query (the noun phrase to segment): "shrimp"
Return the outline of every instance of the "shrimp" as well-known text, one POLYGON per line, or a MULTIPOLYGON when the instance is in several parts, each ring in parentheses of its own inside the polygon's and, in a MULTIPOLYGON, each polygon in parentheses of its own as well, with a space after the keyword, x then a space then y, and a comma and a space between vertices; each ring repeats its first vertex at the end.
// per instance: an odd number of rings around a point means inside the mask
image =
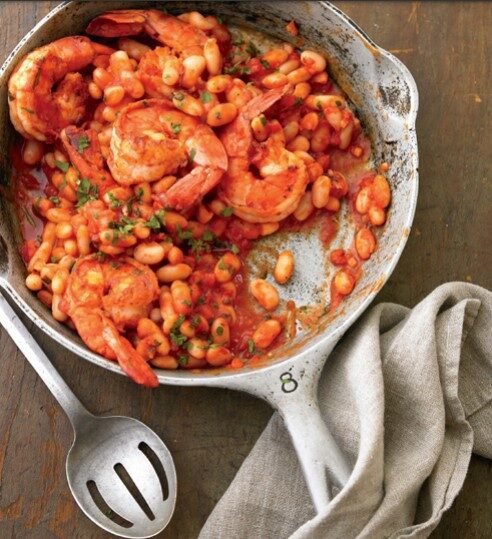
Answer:
POLYGON ((166 63, 170 58, 173 61, 177 60, 168 47, 157 47, 145 53, 140 60, 137 72, 140 80, 144 86, 146 93, 152 97, 165 97, 170 98, 174 90, 173 87, 165 83, 163 79, 163 71, 166 63))
POLYGON ((205 32, 177 18, 157 10, 119 10, 106 12, 92 20, 86 28, 86 32, 90 35, 113 38, 120 37, 135 36, 143 32, 167 46, 186 55, 193 54, 202 54, 207 37, 205 32))
POLYGON ((102 155, 98 138, 96 132, 91 129, 84 129, 73 126, 69 126, 61 131, 60 138, 72 164, 77 168, 81 176, 90 180, 92 185, 98 186, 98 192, 101 196, 109 190, 119 185, 113 179, 110 173, 104 169, 104 159, 102 155))
POLYGON ((106 261, 101 261, 90 255, 77 261, 69 277, 67 287, 60 308, 70 316, 81 338, 90 349, 109 359, 116 359, 128 376, 138 383, 150 387, 156 387, 158 383, 157 377, 145 360, 125 337, 120 334, 126 328, 136 328, 139 320, 148 316, 153 302, 158 296, 159 291, 157 279, 152 270, 130 258, 117 258, 106 261))
POLYGON ((164 99, 149 99, 133 103, 123 109, 114 124, 110 145, 110 155, 107 162, 114 179, 122 185, 156 181, 167 175, 176 173, 179 169, 193 163, 195 167, 159 199, 163 206, 170 207, 180 210, 194 205, 209 191, 216 186, 227 169, 228 163, 226 152, 222 144, 211 128, 198 119, 175 109, 169 101, 164 99))
POLYGON ((8 89, 10 116, 15 129, 26 138, 47 142, 54 142, 60 130, 68 125, 81 123, 86 114, 86 106, 90 96, 82 75, 76 72, 90 65, 98 55, 110 55, 114 50, 108 47, 95 43, 83 36, 71 36, 54 41, 27 54, 19 63, 9 80, 8 89))
POLYGON ((295 210, 308 185, 308 175, 304 161, 295 154, 285 149, 285 137, 277 121, 276 129, 264 143, 258 144, 254 143, 250 125, 250 120, 267 109, 285 94, 288 88, 272 90, 254 98, 246 104, 236 119, 224 129, 221 139, 229 157, 229 167, 220 185, 219 196, 229 207, 233 208, 235 215, 246 221, 253 223, 278 222, 282 220, 295 210), (258 178, 249 168, 252 162, 261 174, 258 178), (256 153, 253 161, 249 156, 256 153))

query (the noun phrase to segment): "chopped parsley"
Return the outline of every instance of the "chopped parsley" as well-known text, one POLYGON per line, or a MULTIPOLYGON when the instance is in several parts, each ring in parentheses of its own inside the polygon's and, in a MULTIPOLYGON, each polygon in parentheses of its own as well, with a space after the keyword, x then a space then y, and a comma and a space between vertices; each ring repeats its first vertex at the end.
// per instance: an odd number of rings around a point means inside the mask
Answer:
POLYGON ((123 204, 123 202, 116 197, 113 193, 109 192, 108 191, 108 196, 110 200, 110 204, 112 209, 116 209, 122 206, 123 204))
POLYGON ((181 124, 177 123, 171 123, 171 129, 174 134, 179 134, 181 131, 181 124))
POLYGON ((240 37, 238 37, 240 36, 236 37, 232 40, 232 44, 235 46, 239 46, 244 44, 244 40, 240 37))
POLYGON ((127 235, 132 232, 136 225, 136 222, 132 220, 127 217, 122 217, 121 221, 117 222, 113 221, 109 223, 109 228, 115 230, 116 234, 113 235, 113 239, 119 235, 117 234, 127 235))
POLYGON ((99 195, 99 189, 97 185, 92 185, 87 178, 81 178, 78 184, 77 191, 77 197, 78 201, 76 207, 80 207, 87 203, 89 200, 93 200, 98 199, 99 195))
POLYGON ((244 74, 242 75, 250 74, 251 71, 249 67, 244 65, 242 66, 238 64, 228 67, 224 68, 224 73, 227 74, 244 74))
POLYGON ((205 91, 201 94, 200 98, 203 103, 206 104, 212 101, 213 97, 211 93, 209 91, 205 91))
POLYGON ((216 111, 218 112, 215 112, 214 116, 216 117, 214 118, 221 119, 222 116, 220 111, 216 111))
POLYGON ((247 46, 246 48, 246 52, 248 52, 253 57, 258 55, 258 49, 254 43, 250 41, 247 46))
POLYGON ((203 234, 202 239, 204 240, 202 241, 210 242, 214 240, 215 238, 215 234, 210 230, 206 230, 203 234))
POLYGON ((144 194, 144 189, 142 187, 138 187, 140 188, 137 188, 136 193, 137 200, 140 201, 144 194))
POLYGON ((65 173, 67 172, 69 168, 69 164, 66 162, 55 160, 56 167, 65 173))
POLYGON ((144 226, 156 230, 161 228, 161 227, 165 222, 165 212, 164 210, 160 210, 154 214, 149 220, 144 223, 144 226))
POLYGON ((240 251, 237 245, 233 244, 231 246, 231 252, 234 254, 238 254, 240 251))
POLYGON ((256 347, 254 342, 252 339, 248 339, 247 344, 248 348, 248 352, 251 354, 255 354, 256 350, 256 347))
POLYGON ((171 342, 177 346, 181 347, 185 345, 188 339, 187 337, 180 332, 180 328, 181 324, 185 321, 185 316, 181 314, 173 325, 171 330, 170 335, 171 342))
POLYGON ((216 332, 218 336, 222 336, 224 332, 224 330, 223 326, 220 326, 220 325, 216 328, 216 332))
POLYGON ((223 217, 231 217, 233 214, 233 208, 229 207, 226 207, 220 212, 223 217))
POLYGON ((188 364, 188 360, 189 360, 188 356, 184 355, 180 355, 178 359, 178 363, 183 366, 185 366, 188 364))
POLYGON ((81 153, 90 146, 90 141, 87 135, 81 135, 76 141, 77 150, 81 153))
POLYGON ((177 238, 182 241, 190 240, 193 238, 193 234, 191 230, 184 230, 179 226, 178 225, 176 230, 177 238))
POLYGON ((303 101, 300 97, 296 97, 295 101, 294 102, 294 106, 301 106, 303 102, 303 101))
POLYGON ((261 62, 262 66, 266 69, 267 69, 267 70, 271 68, 270 63, 266 60, 262 59, 261 62))
POLYGON ((267 124, 267 120, 266 116, 262 114, 260 117, 261 124, 264 126, 268 125, 267 124))
POLYGON ((60 202, 60 198, 57 196, 51 196, 53 197, 49 197, 49 199, 53 204, 58 205, 60 202))
POLYGON ((193 163, 194 159, 196 155, 196 150, 197 149, 193 148, 190 150, 189 157, 189 162, 190 164, 193 163))

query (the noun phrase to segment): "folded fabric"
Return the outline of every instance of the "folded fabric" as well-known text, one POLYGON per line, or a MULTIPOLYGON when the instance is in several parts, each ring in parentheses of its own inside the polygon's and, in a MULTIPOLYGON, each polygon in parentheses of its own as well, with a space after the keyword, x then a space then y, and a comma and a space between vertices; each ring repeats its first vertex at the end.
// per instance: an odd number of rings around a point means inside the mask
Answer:
POLYGON ((319 515, 315 513, 296 456, 281 418, 275 414, 201 531, 200 539, 365 538, 427 537, 437 525, 444 511, 449 508, 463 484, 472 451, 492 459, 492 293, 475 285, 463 283, 449 283, 438 288, 412 310, 395 304, 380 304, 370 309, 339 343, 326 364, 319 386, 320 407, 330 430, 353 466, 353 471, 347 484, 319 515))

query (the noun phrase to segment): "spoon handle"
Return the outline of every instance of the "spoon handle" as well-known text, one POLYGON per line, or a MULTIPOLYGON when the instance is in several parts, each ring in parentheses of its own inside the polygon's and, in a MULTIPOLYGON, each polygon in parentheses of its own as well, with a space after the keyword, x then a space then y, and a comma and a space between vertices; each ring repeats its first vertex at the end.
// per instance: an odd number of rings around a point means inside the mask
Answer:
POLYGON ((81 420, 91 418, 91 414, 87 411, 65 382, 48 358, 31 335, 25 326, 8 303, 4 296, 0 293, 0 323, 4 328, 17 346, 41 378, 62 407, 72 423, 74 430, 81 420))

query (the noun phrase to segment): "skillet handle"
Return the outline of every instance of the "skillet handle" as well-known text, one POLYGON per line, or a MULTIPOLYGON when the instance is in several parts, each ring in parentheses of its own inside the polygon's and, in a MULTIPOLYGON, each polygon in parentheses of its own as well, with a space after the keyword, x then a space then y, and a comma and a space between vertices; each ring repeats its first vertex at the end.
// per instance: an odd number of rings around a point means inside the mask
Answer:
MULTIPOLYGON (((349 464, 330 432, 320 412, 316 391, 290 399, 274 397, 270 401, 278 410, 282 417, 291 437, 295 449, 314 505, 317 513, 323 512, 329 502, 343 487, 348 481, 351 471, 349 464)), ((289 382, 286 382, 284 386, 288 388, 289 382)))
POLYGON ((298 401, 292 404, 277 404, 280 413, 289 432, 306 480, 310 495, 317 513, 321 513, 328 504, 345 485, 349 479, 351 471, 346 459, 334 439, 321 415, 316 399, 310 402, 304 401, 298 401))
POLYGON ((324 364, 336 341, 333 340, 319 348, 309 350, 286 361, 255 372, 250 372, 224 384, 219 382, 210 384, 248 392, 266 401, 279 411, 289 432, 304 474, 315 509, 319 513, 325 510, 329 502, 347 482, 352 470, 329 430, 321 414, 318 404, 318 383, 324 364))

